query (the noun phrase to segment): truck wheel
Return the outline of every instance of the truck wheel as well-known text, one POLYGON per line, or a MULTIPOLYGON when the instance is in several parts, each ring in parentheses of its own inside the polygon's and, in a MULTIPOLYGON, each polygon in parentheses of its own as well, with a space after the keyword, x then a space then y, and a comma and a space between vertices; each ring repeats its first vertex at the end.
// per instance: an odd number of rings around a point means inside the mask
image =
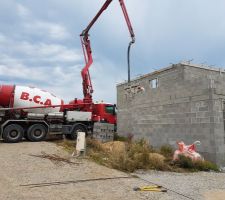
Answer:
POLYGON ((29 141, 36 142, 41 141, 45 139, 47 135, 47 130, 45 126, 41 124, 33 124, 35 125, 31 125, 28 129, 27 132, 26 137, 29 141))
POLYGON ((3 136, 2 136, 4 140, 4 142, 11 143, 16 143, 22 140, 24 134, 24 130, 23 127, 17 124, 11 124, 7 126, 6 127, 3 132, 3 136))
POLYGON ((72 132, 70 136, 69 134, 70 138, 70 139, 75 140, 76 140, 77 136, 78 131, 79 132, 83 132, 87 133, 87 130, 85 126, 81 125, 75 125, 75 127, 74 127, 72 132))

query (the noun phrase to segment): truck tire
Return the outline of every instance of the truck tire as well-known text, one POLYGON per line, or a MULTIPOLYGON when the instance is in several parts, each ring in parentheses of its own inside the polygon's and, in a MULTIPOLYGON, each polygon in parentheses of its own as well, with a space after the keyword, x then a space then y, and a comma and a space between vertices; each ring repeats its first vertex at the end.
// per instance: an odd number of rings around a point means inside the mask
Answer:
POLYGON ((30 141, 35 142, 42 141, 46 138, 47 134, 47 130, 45 126, 41 124, 33 124, 35 125, 31 125, 28 129, 27 131, 26 138, 30 141))
POLYGON ((4 142, 11 143, 16 143, 22 140, 24 133, 24 131, 23 127, 17 124, 11 124, 5 127, 7 128, 4 129, 2 137, 3 137, 4 141, 4 142))
POLYGON ((68 137, 73 140, 76 140, 77 138, 77 133, 79 132, 83 132, 87 133, 87 130, 85 126, 81 124, 76 124, 78 125, 75 125, 71 134, 72 135, 67 135, 71 137, 68 137))

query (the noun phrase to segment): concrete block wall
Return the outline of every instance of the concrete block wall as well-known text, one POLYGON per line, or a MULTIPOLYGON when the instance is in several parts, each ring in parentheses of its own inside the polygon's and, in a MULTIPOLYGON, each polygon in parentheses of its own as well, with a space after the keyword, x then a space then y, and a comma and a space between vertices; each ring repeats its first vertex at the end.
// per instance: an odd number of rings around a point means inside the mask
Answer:
POLYGON ((178 64, 141 77, 132 81, 129 86, 139 85, 145 88, 145 92, 128 92, 128 84, 121 84, 117 86, 118 125, 118 133, 122 135, 133 134, 135 138, 145 138, 150 141, 151 145, 157 148, 165 144, 169 144, 176 148, 176 141, 183 140, 185 143, 190 144, 199 139, 202 144, 198 150, 208 159, 220 165, 225 165, 224 120, 224 116, 223 112, 224 108, 223 103, 225 99, 225 86, 225 73, 183 64, 178 64), (151 88, 149 81, 158 78, 158 88, 151 88))

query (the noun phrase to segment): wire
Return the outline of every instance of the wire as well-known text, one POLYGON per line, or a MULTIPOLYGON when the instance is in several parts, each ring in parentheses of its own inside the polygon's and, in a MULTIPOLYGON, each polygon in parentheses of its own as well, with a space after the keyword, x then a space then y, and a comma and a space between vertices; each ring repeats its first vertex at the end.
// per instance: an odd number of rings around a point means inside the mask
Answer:
POLYGON ((97 181, 110 180, 117 179, 121 179, 136 178, 131 176, 127 176, 125 177, 115 177, 103 178, 89 179, 85 179, 72 181, 68 181, 52 182, 48 182, 33 184, 20 185, 20 186, 25 187, 34 188, 41 187, 45 187, 59 185, 71 184, 85 182, 97 181))

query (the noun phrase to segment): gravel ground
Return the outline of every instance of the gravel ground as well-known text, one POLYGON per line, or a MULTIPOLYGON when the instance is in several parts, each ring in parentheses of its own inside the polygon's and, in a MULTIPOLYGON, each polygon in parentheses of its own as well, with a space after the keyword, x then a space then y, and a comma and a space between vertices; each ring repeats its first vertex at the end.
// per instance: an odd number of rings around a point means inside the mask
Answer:
POLYGON ((206 172, 190 173, 182 173, 162 172, 154 171, 144 172, 140 171, 135 174, 142 179, 152 182, 174 191, 174 192, 169 191, 166 196, 157 198, 155 199, 162 199, 169 200, 167 199, 176 200, 186 199, 205 200, 225 200, 225 173, 206 172), (185 195, 186 197, 176 194, 175 192, 185 195))
POLYGON ((21 186, 22 185, 48 182, 71 181, 75 181, 85 179, 91 179, 113 177, 125 177, 129 176, 128 174, 104 167, 84 159, 76 159, 74 158, 70 161, 82 163, 80 164, 58 164, 46 159, 30 156, 30 154, 40 155, 43 152, 50 154, 56 154, 62 157, 68 158, 69 156, 63 149, 50 142, 42 142, 36 143, 23 142, 16 144, 10 144, 0 143, 0 199, 3 200, 51 200, 69 200, 74 199, 78 200, 82 199, 90 200, 94 199, 101 200, 113 200, 124 199, 135 200, 139 199, 164 200, 188 199, 170 191, 166 193, 148 192, 136 192, 132 190, 136 186, 144 186, 150 184, 142 179, 144 179, 161 185, 184 194, 194 199, 199 200, 203 199, 210 200, 225 200, 225 174, 219 173, 205 173, 183 174, 149 171, 151 172, 142 172, 140 171, 136 173, 141 179, 137 178, 119 179, 95 181, 71 183, 72 184, 64 184, 41 187, 21 186))

